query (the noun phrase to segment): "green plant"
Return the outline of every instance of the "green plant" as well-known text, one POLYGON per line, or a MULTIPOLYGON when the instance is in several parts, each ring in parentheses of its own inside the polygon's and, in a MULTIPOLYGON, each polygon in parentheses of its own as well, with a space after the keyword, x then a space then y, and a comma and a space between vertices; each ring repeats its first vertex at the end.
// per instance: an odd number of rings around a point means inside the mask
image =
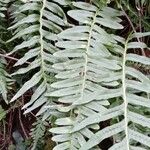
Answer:
POLYGON ((31 130, 31 137, 33 138, 34 142, 32 149, 34 150, 36 148, 37 144, 42 137, 43 137, 45 132, 46 132, 46 127, 44 127, 48 124, 40 119, 42 118, 40 118, 33 124, 33 128, 31 130))
POLYGON ((6 103, 8 103, 7 96, 7 92, 10 87, 11 89, 11 86, 10 86, 12 83, 12 81, 9 74, 5 71, 4 66, 5 62, 6 64, 5 60, 0 59, 1 60, 0 65, 0 84, 1 82, 0 87, 0 94, 2 94, 3 98, 4 99, 6 103))
POLYGON ((2 119, 5 119, 6 115, 7 112, 3 109, 1 105, 0 106, 0 121, 2 121, 2 119))
MULTIPOLYGON (((146 10, 144 15, 144 6, 149 3, 145 1, 140 2, 134 1, 139 10, 136 15, 135 8, 129 0, 118 1, 98 0, 83 1, 67 0, 35 0, 25 1, 21 1, 12 2, 11 10, 11 17, 13 21, 9 31, 13 31, 13 36, 6 43, 16 42, 14 49, 9 51, 8 55, 4 56, 8 59, 12 57, 10 55, 17 57, 14 67, 18 69, 11 75, 13 79, 17 79, 17 77, 26 76, 23 80, 24 84, 17 86, 18 91, 14 89, 15 93, 10 101, 11 103, 18 99, 24 100, 23 96, 31 90, 32 95, 29 101, 25 104, 23 103, 24 114, 29 114, 35 110, 37 119, 34 123, 34 127, 31 133, 34 143, 32 149, 36 149, 37 144, 44 136, 46 130, 47 122, 50 124, 52 136, 52 140, 56 142, 55 150, 95 150, 102 149, 100 145, 105 140, 111 139, 112 142, 108 150, 146 150, 150 149, 150 106, 149 102, 150 98, 150 80, 149 71, 150 61, 149 34, 150 36, 149 28, 147 15, 150 11, 146 10), (108 122, 104 128, 100 128, 103 122, 108 122), (132 21, 133 15, 140 19, 132 21), (129 15, 125 12, 129 9, 129 15), (126 27, 127 23, 131 28, 126 27)), ((1 85, 0 89, 6 102, 7 89, 7 81, 1 85)), ((9 74, 0 74, 0 77, 6 80, 9 79, 9 74)), ((5 71, 4 66, 0 68, 5 71)))

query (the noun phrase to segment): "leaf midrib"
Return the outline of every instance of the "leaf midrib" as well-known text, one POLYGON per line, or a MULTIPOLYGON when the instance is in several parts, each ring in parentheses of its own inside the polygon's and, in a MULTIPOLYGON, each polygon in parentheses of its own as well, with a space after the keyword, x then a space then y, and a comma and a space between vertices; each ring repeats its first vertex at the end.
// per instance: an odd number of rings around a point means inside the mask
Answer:
POLYGON ((45 84, 47 84, 47 81, 44 69, 44 58, 43 54, 44 50, 44 45, 43 40, 44 36, 42 31, 43 23, 43 18, 42 20, 44 10, 46 5, 46 0, 43 0, 43 4, 41 9, 40 12, 40 20, 39 18, 40 26, 39 30, 40 36, 40 49, 41 63, 42 76, 44 80, 45 84))
POLYGON ((128 44, 129 37, 126 41, 124 51, 123 57, 122 70, 122 90, 123 94, 124 106, 124 113, 125 127, 126 142, 126 146, 127 150, 130 150, 129 141, 128 125, 128 114, 127 110, 128 104, 126 92, 126 58, 128 46, 127 48, 128 44))
POLYGON ((95 13, 95 15, 93 17, 93 23, 92 21, 91 27, 89 33, 88 42, 86 48, 85 64, 85 65, 83 73, 84 71, 84 74, 83 81, 81 93, 81 99, 83 99, 84 93, 86 82, 87 71, 88 59, 88 52, 90 47, 92 35, 93 30, 96 20, 96 18, 98 14, 99 10, 98 9, 95 13))

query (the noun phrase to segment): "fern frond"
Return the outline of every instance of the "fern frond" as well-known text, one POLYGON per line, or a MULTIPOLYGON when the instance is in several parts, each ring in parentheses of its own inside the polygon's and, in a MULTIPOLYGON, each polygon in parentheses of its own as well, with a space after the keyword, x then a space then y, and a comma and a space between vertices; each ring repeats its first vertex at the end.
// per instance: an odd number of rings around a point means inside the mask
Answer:
MULTIPOLYGON (((54 53, 54 56, 67 58, 70 59, 61 63, 57 63, 52 66, 60 71, 55 77, 61 80, 51 85, 52 87, 58 89, 53 92, 46 95, 50 96, 59 97, 58 101, 63 104, 60 109, 59 105, 57 109, 61 112, 67 112, 71 115, 69 117, 61 118, 57 119, 55 123, 58 127, 50 129, 51 133, 58 134, 51 139, 59 143, 54 149, 56 150, 59 149, 87 149, 86 146, 87 140, 96 135, 93 133, 100 129, 99 122, 109 119, 113 116, 115 117, 122 113, 119 108, 112 108, 115 110, 108 110, 105 106, 110 104, 107 99, 116 97, 121 96, 121 88, 117 89, 111 89, 108 87, 116 86, 116 88, 119 84, 118 79, 121 79, 121 73, 116 73, 121 69, 121 65, 120 61, 114 58, 108 50, 107 46, 111 46, 116 45, 116 41, 113 35, 107 33, 103 28, 103 26, 107 28, 116 29, 122 29, 123 27, 120 23, 121 19, 117 16, 121 16, 121 12, 108 7, 101 9, 95 5, 88 4, 83 2, 74 2, 73 5, 77 8, 68 12, 68 15, 79 22, 80 25, 73 27, 61 32, 58 36, 61 40, 56 45, 64 50, 54 53), (108 15, 110 9, 112 13, 108 15), (114 113, 113 112, 118 110, 118 112, 114 113), (91 131, 92 128, 94 132, 91 131), (114 77, 111 79, 109 78, 114 77)), ((122 125, 119 123, 113 127, 115 131, 106 135, 102 140, 116 133, 120 132, 120 129, 117 129, 122 125)), ((109 128, 101 132, 101 135, 108 132, 109 128)), ((93 149, 100 149, 96 144, 93 149)))
POLYGON ((38 142, 38 141, 42 139, 46 131, 46 127, 47 123, 41 120, 41 118, 38 118, 36 122, 34 123, 33 124, 33 128, 31 129, 31 133, 30 133, 33 140, 33 144, 32 149, 33 150, 35 149, 38 142))
POLYGON ((27 51, 23 57, 19 59, 15 66, 19 66, 22 65, 28 61, 31 63, 25 68, 21 68, 12 75, 17 75, 26 73, 34 69, 38 70, 32 77, 31 79, 26 82, 23 86, 12 99, 11 102, 15 101, 17 99, 22 95, 29 89, 35 86, 37 87, 32 96, 30 102, 24 105, 23 109, 28 108, 24 113, 27 113, 40 106, 47 102, 47 97, 46 99, 45 94, 50 87, 50 83, 53 82, 50 78, 50 76, 54 76, 55 70, 51 66, 53 63, 59 61, 52 54, 58 50, 53 43, 57 38, 56 34, 62 32, 62 26, 67 26, 67 20, 65 15, 59 4, 54 2, 50 2, 47 0, 40 0, 36 1, 32 0, 21 5, 18 9, 14 14, 14 16, 21 13, 23 18, 18 21, 10 27, 11 30, 15 30, 15 34, 13 38, 9 40, 9 42, 18 38, 23 38, 23 42, 15 47, 13 51, 12 50, 10 54, 17 52, 23 49, 27 51), (21 25, 24 28, 20 28, 21 25))
MULTIPOLYGON (((8 93, 8 89, 11 89, 11 86, 10 86, 12 83, 13 82, 9 74, 7 73, 6 68, 7 67, 5 67, 7 63, 5 59, 3 58, 3 54, 1 54, 0 59, 0 93, 7 104, 8 104, 8 100, 7 97, 8 93)), ((0 0, 0 23, 1 21, 0 28, 0 48, 1 46, 0 52, 3 53, 6 51, 4 50, 3 49, 3 48, 5 44, 3 37, 4 35, 5 37, 4 33, 6 32, 5 22, 6 21, 5 18, 5 14, 7 10, 7 5, 10 1, 9 0, 5 0, 5 1, 0 0)))
POLYGON ((11 85, 13 81, 10 76, 5 70, 5 63, 6 63, 4 59, 0 58, 0 94, 2 94, 2 96, 6 103, 8 104, 7 93, 8 95, 8 89, 11 89, 11 86, 9 85, 11 85))

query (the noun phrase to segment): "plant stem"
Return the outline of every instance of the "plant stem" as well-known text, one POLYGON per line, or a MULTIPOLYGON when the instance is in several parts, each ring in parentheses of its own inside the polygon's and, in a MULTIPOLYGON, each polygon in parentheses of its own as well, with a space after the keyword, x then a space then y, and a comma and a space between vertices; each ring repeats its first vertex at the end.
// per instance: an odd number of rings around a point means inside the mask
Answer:
POLYGON ((19 108, 19 119, 21 127, 26 139, 28 139, 28 136, 24 128, 21 118, 21 110, 19 108))

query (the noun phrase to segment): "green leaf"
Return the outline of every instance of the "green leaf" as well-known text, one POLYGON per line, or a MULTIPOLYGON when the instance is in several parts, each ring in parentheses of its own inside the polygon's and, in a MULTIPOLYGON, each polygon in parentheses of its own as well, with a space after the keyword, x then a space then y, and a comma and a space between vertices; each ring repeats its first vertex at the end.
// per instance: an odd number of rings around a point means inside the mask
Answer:
POLYGON ((11 102, 15 101, 17 99, 22 95, 28 90, 34 86, 38 83, 39 83, 39 82, 41 79, 41 72, 36 73, 30 80, 28 80, 22 87, 15 95, 11 100, 11 102))
POLYGON ((138 48, 142 48, 142 49, 147 47, 145 43, 141 42, 131 42, 129 43, 128 44, 128 49, 135 48, 133 49, 138 48))
POLYGON ((126 59, 130 61, 141 63, 145 65, 150 65, 150 58, 143 56, 142 56, 135 54, 127 54, 127 58, 126 59))
POLYGON ((66 143, 59 144, 56 146, 55 146, 53 150, 61 150, 59 149, 64 150, 65 150, 69 148, 70 145, 69 142, 64 142, 66 143))
POLYGON ((67 127, 56 127, 49 130, 50 132, 60 134, 64 134, 65 132, 65 134, 70 132, 71 128, 70 126, 65 126, 67 127))
POLYGON ((1 122, 3 118, 4 119, 6 117, 7 111, 4 110, 0 104, 0 120, 1 122))
POLYGON ((38 21, 39 16, 36 14, 32 14, 30 15, 25 18, 24 18, 12 26, 8 28, 10 29, 14 29, 20 26, 21 25, 22 25, 26 23, 32 23, 38 21))

